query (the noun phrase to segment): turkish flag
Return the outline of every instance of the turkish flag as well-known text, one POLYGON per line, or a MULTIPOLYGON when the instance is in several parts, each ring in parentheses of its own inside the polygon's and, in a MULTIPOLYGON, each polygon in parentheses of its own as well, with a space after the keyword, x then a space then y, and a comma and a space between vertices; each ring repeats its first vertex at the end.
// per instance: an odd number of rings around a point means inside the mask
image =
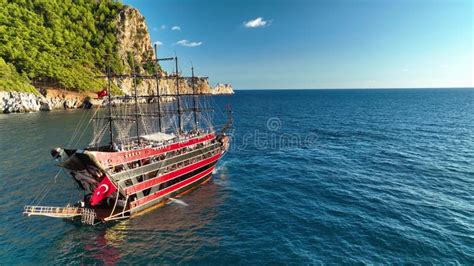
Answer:
POLYGON ((98 98, 100 99, 106 96, 108 96, 108 93, 106 89, 104 89, 98 92, 97 93, 98 98))
POLYGON ((108 177, 104 175, 102 180, 98 185, 96 189, 95 189, 90 201, 91 205, 94 206, 98 204, 104 199, 108 197, 110 195, 117 191, 117 190, 116 186, 112 183, 108 177))

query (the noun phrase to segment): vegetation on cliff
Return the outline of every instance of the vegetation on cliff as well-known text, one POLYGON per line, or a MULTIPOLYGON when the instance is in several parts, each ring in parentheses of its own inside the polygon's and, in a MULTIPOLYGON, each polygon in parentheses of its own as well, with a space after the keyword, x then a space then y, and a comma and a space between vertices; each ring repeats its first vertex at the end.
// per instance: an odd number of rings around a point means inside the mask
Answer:
POLYGON ((30 84, 30 80, 28 78, 25 74, 21 75, 18 73, 13 65, 6 63, 0 56, 0 86, 1 90, 10 91, 28 92, 31 93, 38 94, 37 90, 30 84))
POLYGON ((113 71, 120 72, 125 68, 117 51, 118 47, 116 36, 116 18, 122 7, 121 3, 111 0, 103 1, 87 0, 67 1, 45 0, 18 0, 14 1, 0 0, 0 90, 30 91, 35 89, 30 85, 31 81, 35 84, 50 84, 78 91, 96 91, 102 88, 105 84, 104 80, 93 78, 103 72, 108 64, 113 71))

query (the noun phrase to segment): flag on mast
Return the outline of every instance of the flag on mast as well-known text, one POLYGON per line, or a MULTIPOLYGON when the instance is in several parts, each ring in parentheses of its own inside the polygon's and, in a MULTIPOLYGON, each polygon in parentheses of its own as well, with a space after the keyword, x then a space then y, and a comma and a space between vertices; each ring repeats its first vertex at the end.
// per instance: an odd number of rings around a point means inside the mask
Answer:
POLYGON ((98 98, 101 99, 104 97, 108 96, 108 94, 107 89, 104 89, 98 92, 97 93, 98 98))

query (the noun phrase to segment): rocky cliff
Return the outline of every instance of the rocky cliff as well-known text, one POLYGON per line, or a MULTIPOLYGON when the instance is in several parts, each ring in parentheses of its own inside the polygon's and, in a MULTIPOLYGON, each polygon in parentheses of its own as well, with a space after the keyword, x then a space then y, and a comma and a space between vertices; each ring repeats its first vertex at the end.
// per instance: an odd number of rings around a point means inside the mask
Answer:
MULTIPOLYGON (((154 70, 150 65, 136 64, 132 63, 131 57, 133 57, 133 62, 146 62, 155 58, 149 33, 143 16, 138 10, 125 5, 118 15, 116 23, 117 27, 116 37, 118 44, 118 52, 124 66, 125 66, 124 73, 132 73, 132 65, 135 65, 136 72, 142 74, 153 74, 154 70)), ((153 94, 157 88, 155 80, 140 80, 137 87, 138 94, 153 94)), ((176 80, 164 78, 160 82, 160 90, 162 94, 170 94, 176 92, 176 80)), ((133 80, 128 78, 113 81, 126 94, 133 95, 133 80)), ((197 92, 202 93, 211 93, 212 89, 207 80, 202 78, 197 78, 195 84, 197 92)), ((192 92, 191 82, 187 81, 180 81, 179 85, 180 93, 188 93, 192 92)), ((168 77, 168 74, 160 68, 156 69, 163 76, 168 77)))
MULTIPOLYGON (((121 6, 113 22, 118 57, 121 62, 123 73, 132 73, 133 67, 136 73, 147 75, 153 74, 157 71, 164 78, 160 80, 159 86, 161 94, 172 94, 176 93, 176 79, 172 78, 167 72, 162 70, 159 66, 155 67, 151 64, 142 64, 148 62, 155 57, 149 33, 146 25, 144 16, 136 9, 128 6, 121 6)), ((34 84, 40 93, 16 92, 12 91, 8 92, 2 92, 0 87, 0 112, 8 113, 15 112, 30 112, 42 110, 48 110, 64 108, 78 108, 83 106, 84 100, 95 97, 95 93, 85 92, 77 92, 66 90, 59 90, 53 86, 41 86, 34 84)), ((195 83, 196 93, 230 94, 233 93, 231 85, 218 84, 213 90, 207 79, 197 77, 195 83)), ((157 86, 156 81, 152 79, 143 79, 138 81, 137 91, 139 95, 150 94, 155 94, 157 86)), ((129 78, 113 79, 113 82, 125 95, 133 95, 133 80, 129 78)), ((179 80, 179 87, 180 93, 192 93, 191 80, 179 80)))

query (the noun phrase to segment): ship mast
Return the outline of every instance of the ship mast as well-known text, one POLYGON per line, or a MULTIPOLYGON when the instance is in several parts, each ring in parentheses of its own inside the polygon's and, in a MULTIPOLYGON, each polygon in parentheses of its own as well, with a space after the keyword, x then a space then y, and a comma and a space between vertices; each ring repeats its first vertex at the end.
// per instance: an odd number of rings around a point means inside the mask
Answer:
POLYGON ((136 132, 138 143, 139 144, 140 144, 139 125, 139 111, 138 102, 137 87, 136 76, 134 59, 132 56, 132 73, 134 88, 135 107, 135 116, 136 128, 136 132))
POLYGON ((162 132, 162 121, 160 101, 160 84, 159 86, 160 80, 158 74, 157 67, 159 59, 158 60, 157 53, 157 45, 155 42, 154 46, 155 58, 155 66, 154 64, 155 70, 155 75, 157 94, 157 100, 158 114, 158 118, 159 132, 162 132))
POLYGON ((161 103, 160 98, 161 100, 160 88, 160 84, 159 84, 162 78, 161 74, 159 74, 157 70, 157 66, 159 65, 159 61, 166 61, 175 60, 175 58, 173 57, 162 58, 158 58, 157 51, 157 44, 154 44, 154 48, 155 58, 152 62, 154 61, 155 65, 155 73, 154 77, 156 82, 157 98, 158 103, 157 104, 158 110, 158 114, 159 132, 163 132, 162 114, 161 107, 161 103))
MULTIPOLYGON (((140 136, 141 123, 143 123, 143 117, 158 118, 158 129, 160 133, 166 131, 163 117, 166 115, 177 115, 178 122, 177 133, 184 133, 184 121, 182 115, 185 113, 193 113, 193 130, 199 129, 199 121, 198 112, 209 112, 213 110, 212 108, 206 108, 202 109, 199 107, 198 98, 201 94, 196 83, 196 79, 207 79, 207 77, 196 77, 194 71, 194 67, 191 68, 191 77, 180 76, 178 60, 178 56, 162 58, 158 58, 157 53, 157 46, 155 46, 155 58, 150 60, 155 63, 156 68, 160 61, 175 61, 175 76, 169 75, 164 75, 155 68, 155 73, 149 75, 137 73, 136 64, 135 60, 129 63, 132 68, 128 74, 122 74, 112 73, 109 66, 106 70, 106 75, 97 77, 104 78, 108 78, 108 85, 107 89, 109 102, 107 116, 100 116, 92 118, 106 120, 109 131, 110 145, 114 146, 114 135, 118 133, 113 132, 114 125, 119 126, 114 120, 118 120, 131 123, 135 123, 136 129, 135 133, 130 135, 136 135, 138 145, 142 143, 140 136), (133 79, 133 94, 134 106, 129 106, 135 111, 130 113, 118 113, 114 115, 112 109, 112 100, 116 99, 119 101, 129 102, 130 96, 116 96, 112 97, 111 93, 112 89, 112 78, 129 78, 133 79), (138 95, 138 78, 146 80, 154 80, 157 82, 156 87, 156 94, 148 95, 138 95), (140 110, 139 99, 144 98, 148 103, 150 99, 158 99, 157 111, 153 110, 152 112, 144 111, 140 110), (176 93, 162 93, 160 89, 160 81, 167 78, 171 81, 175 81, 176 93), (175 97, 177 108, 168 110, 162 110, 162 102, 160 101, 162 97, 175 97), (185 80, 187 85, 190 79, 192 92, 180 92, 180 79, 185 80), (192 106, 183 108, 183 103, 181 97, 188 96, 193 97, 192 106)), ((106 127, 101 130, 107 130, 106 127)))
POLYGON ((180 96, 179 89, 179 84, 178 65, 178 58, 179 57, 175 56, 176 78, 176 91, 177 103, 178 121, 179 129, 179 133, 183 132, 183 128, 181 116, 180 96))
POLYGON ((196 98, 195 83, 194 68, 192 65, 191 70, 192 73, 191 82, 193 94, 193 108, 194 122, 195 130, 197 130, 198 126, 197 117, 197 113, 196 98))
POLYGON ((113 147, 113 125, 112 112, 111 107, 112 109, 111 98, 111 79, 110 66, 107 66, 107 72, 108 84, 107 88, 108 102, 108 111, 109 117, 108 115, 109 128, 110 146, 113 147))

